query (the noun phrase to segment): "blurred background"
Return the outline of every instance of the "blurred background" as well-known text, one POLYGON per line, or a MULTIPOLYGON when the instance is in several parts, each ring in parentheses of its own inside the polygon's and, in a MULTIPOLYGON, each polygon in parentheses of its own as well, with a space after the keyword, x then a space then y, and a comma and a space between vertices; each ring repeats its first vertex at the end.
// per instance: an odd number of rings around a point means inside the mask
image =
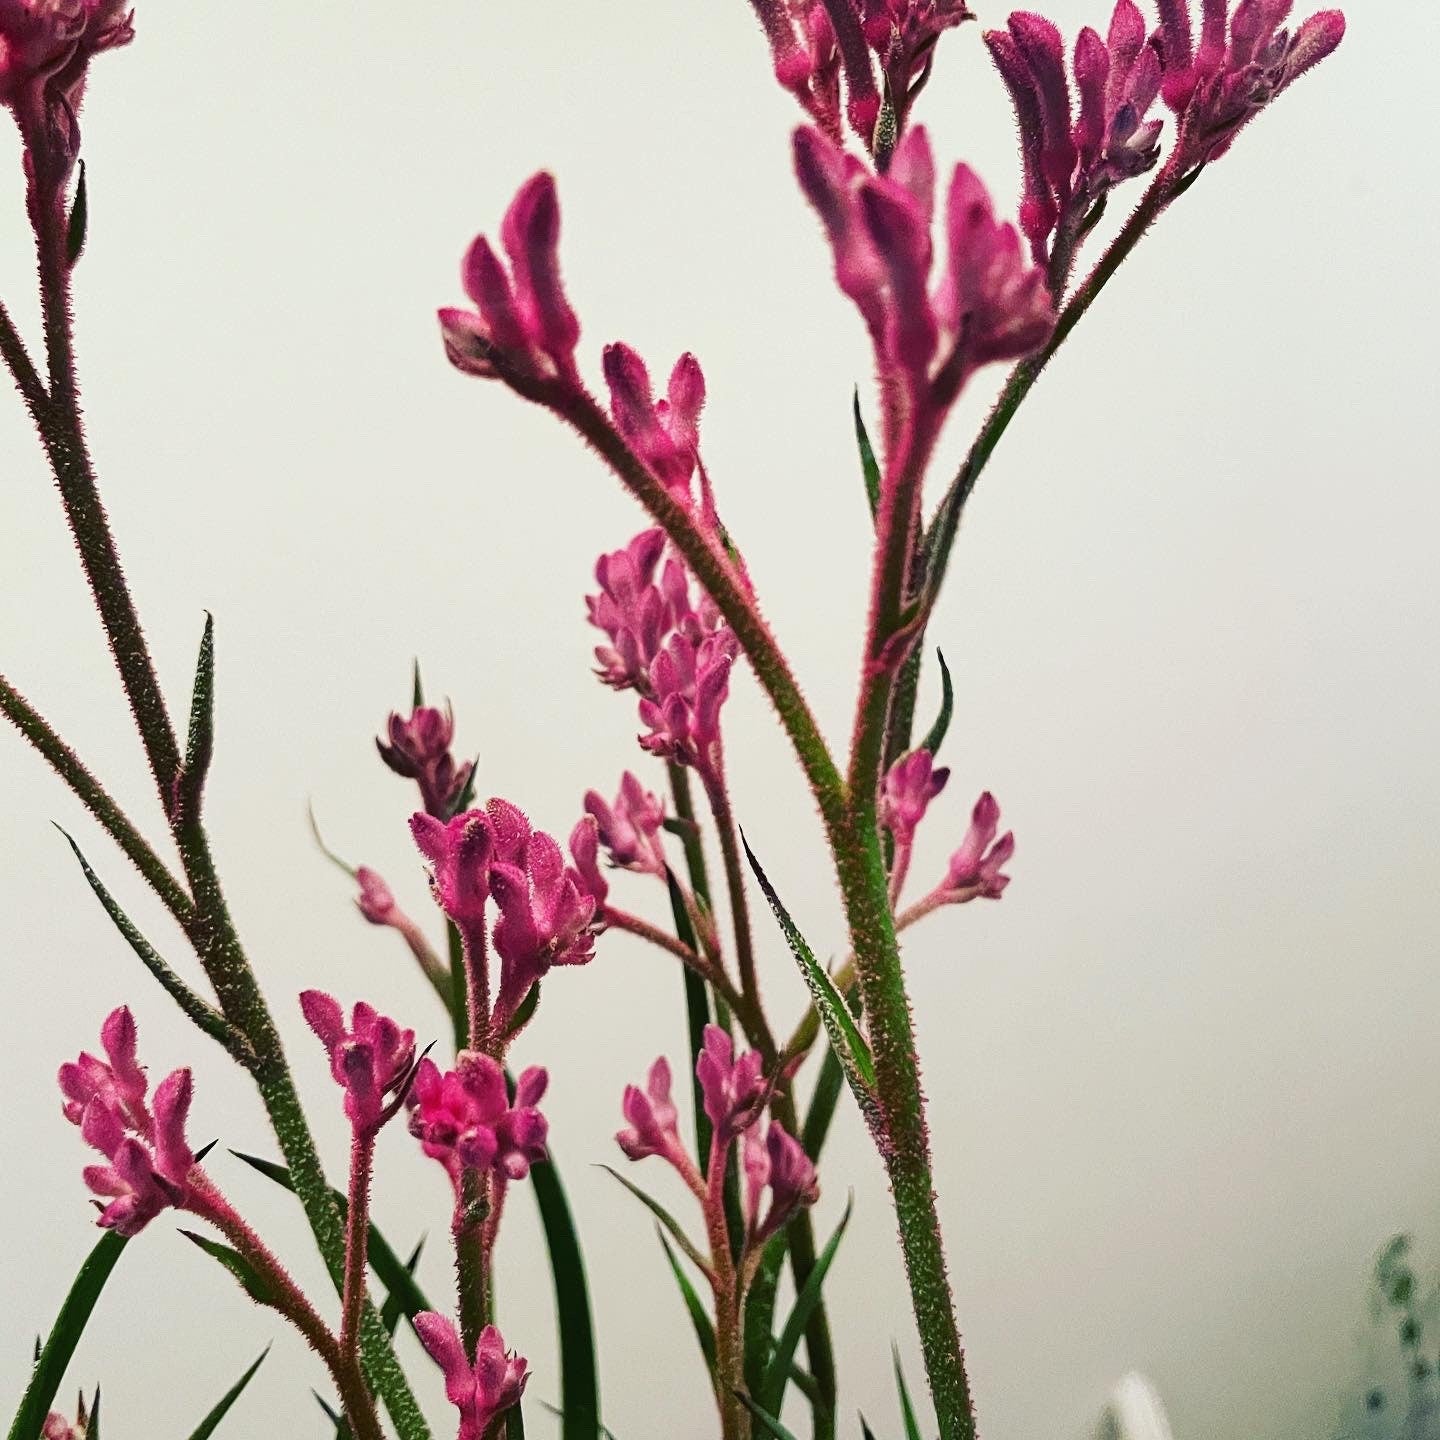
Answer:
MULTIPOLYGON (((1019 840, 1006 899, 937 915, 907 945, 954 1283, 987 1440, 1067 1440, 1085 1433, 1111 1383, 1133 1366, 1155 1379, 1179 1435, 1311 1440, 1336 1434, 1372 1380, 1368 1271, 1392 1232, 1440 1238, 1440 957, 1436 388, 1434 6, 1353 0, 1345 47, 1264 116, 1146 238, 1025 406, 972 501, 933 633, 957 678, 951 785, 921 835, 915 883, 939 872, 980 789, 994 789, 1019 840)), ((83 393, 103 490, 166 686, 182 707, 206 608, 216 614, 220 729, 207 810, 235 912, 278 1016, 329 1163, 344 1163, 340 1100, 292 997, 309 984, 372 1000, 431 1038, 445 1023, 394 935, 366 927, 306 830, 307 800, 342 855, 379 868, 413 912, 432 916, 405 824, 410 790, 380 766, 371 737, 408 697, 411 657, 457 712, 459 752, 480 755, 480 793, 503 793, 559 834, 640 755, 632 700, 597 685, 582 605, 595 557, 642 528, 634 503, 551 418, 445 364, 432 312, 459 299, 458 258, 536 167, 554 169, 564 206, 563 260, 592 380, 603 342, 624 337, 662 374, 683 348, 700 356, 709 384, 703 453, 770 617, 835 743, 848 736, 869 530, 848 415, 852 385, 869 381, 868 343, 788 168, 793 111, 745 0, 682 4, 190 4, 144 0, 131 49, 99 58, 83 116, 91 217, 76 299, 83 393)), ((134 1005, 151 1070, 196 1065, 195 1137, 273 1154, 254 1091, 156 990, 97 907, 51 820, 72 829, 124 904, 185 974, 195 966, 119 855, 17 735, 0 734, 0 1070, 6 1161, 0 1168, 0 1395, 13 1397, 94 1230, 79 1174, 85 1147, 60 1116, 52 1075, 121 1000, 134 1005)), ((581 1222, 599 1324, 606 1421, 622 1439, 708 1430, 703 1371, 649 1221, 606 1175, 623 1084, 684 1044, 679 975, 624 936, 610 936, 589 969, 556 977, 516 1060, 552 1065, 551 1140, 581 1222)), ((163 1221, 128 1251, 78 1355, 73 1380, 104 1383, 107 1436, 184 1434, 273 1335, 277 1344, 227 1433, 322 1435, 319 1365, 163 1221)), ((0 404, 0 662, 148 828, 162 833, 143 762, 37 447, 15 396, 0 404)), ((857 1215, 831 1278, 847 1412, 897 1432, 890 1341, 921 1380, 881 1169, 853 1113, 845 1108, 823 1172, 822 1232, 854 1191, 857 1215)), ((844 937, 816 817, 762 695, 740 677, 726 718, 740 818, 816 950, 834 954, 844 937)), ((1012 213, 1019 184, 1008 100, 971 25, 947 37, 921 110, 944 168, 965 157, 1012 213)), ((532 1359, 534 1400, 555 1399, 551 1297, 533 1205, 515 1197, 499 1264, 506 1337, 532 1359)), ((382 1143, 375 1214, 399 1248, 429 1232, 421 1280, 446 1294, 447 1182, 397 1128, 382 1143)), ((0 294, 31 337, 38 322, 16 142, 0 145, 0 294)), ((217 1178, 318 1294, 325 1282, 289 1197, 221 1159, 217 1178)), ((936 495, 1004 376, 976 382, 946 433, 936 495)), ((786 952, 761 925, 773 1011, 798 1014, 803 993, 786 952)), ((1065 34, 1108 19, 1108 0, 1050 0, 1065 34)), ((451 1413, 412 1337, 404 1342, 443 1432, 451 1413)), ((639 877, 620 895, 661 916, 639 877)))

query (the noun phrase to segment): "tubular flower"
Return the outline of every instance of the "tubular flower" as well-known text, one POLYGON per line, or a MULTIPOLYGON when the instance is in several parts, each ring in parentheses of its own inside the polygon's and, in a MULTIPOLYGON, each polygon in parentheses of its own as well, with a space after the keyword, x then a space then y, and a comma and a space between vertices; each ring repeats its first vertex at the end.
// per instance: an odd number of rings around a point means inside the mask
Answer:
POLYGON ((501 228, 501 242, 510 262, 509 274, 484 235, 475 238, 462 264, 462 284, 477 309, 441 309, 439 316, 447 357, 463 372, 489 378, 500 377, 520 388, 552 382, 579 386, 574 356, 581 329, 564 293, 558 263, 559 207, 553 178, 542 171, 524 184, 510 205, 501 228))
POLYGON ((427 1155, 443 1163, 459 1197, 464 1170, 493 1171, 508 1179, 524 1179, 531 1165, 545 1158, 548 1126, 537 1107, 549 1081, 545 1069, 532 1066, 520 1075, 513 1104, 507 1097, 503 1069, 493 1058, 464 1050, 457 1057, 455 1070, 442 1073, 428 1058, 418 1066, 409 1101, 411 1109, 409 1128, 427 1155))
POLYGON ((800 1209, 817 1203, 820 1191, 816 1170, 805 1150, 778 1122, 771 1122, 763 1134, 757 1124, 743 1138, 742 1163, 745 1180, 745 1215, 752 1244, 762 1244, 784 1227, 800 1209), (764 1190, 770 1190, 770 1201, 762 1219, 761 1212, 764 1190))
POLYGON ((146 1105, 146 1079, 135 1061, 135 1027, 129 1011, 124 1006, 108 1016, 101 1034, 109 1065, 83 1053, 75 1063, 62 1066, 59 1077, 66 1118, 79 1126, 84 1140, 104 1156, 108 1164, 87 1166, 82 1175, 92 1192, 105 1200, 97 1223, 130 1238, 164 1209, 182 1206, 189 1195, 189 1174, 195 1162, 184 1133, 193 1091, 189 1069, 174 1070, 156 1087, 152 1110, 146 1105))
POLYGON ((485 1440, 494 1421, 520 1401, 527 1379, 527 1361, 506 1350, 499 1330, 493 1325, 486 1326, 477 1339, 473 1360, 468 1358, 453 1321, 435 1312, 421 1312, 414 1317, 414 1327, 424 1347, 443 1372, 447 1399, 459 1410, 460 1423, 457 1440, 485 1440))
POLYGON ((648 670, 666 635, 677 622, 679 609, 689 610, 686 580, 678 559, 670 558, 661 573, 660 563, 665 549, 665 533, 656 527, 639 534, 622 549, 599 557, 594 570, 600 593, 586 597, 589 622, 607 635, 610 644, 596 648, 597 674, 612 689, 643 688, 648 681, 648 670))
POLYGON ((961 901, 977 898, 1000 899, 1011 878, 1001 873, 1001 869, 1013 856, 1015 845, 1013 832, 1007 832, 997 840, 1000 807, 989 791, 981 795, 974 808, 970 825, 960 847, 953 854, 940 888, 950 898, 961 901))
MULTIPOLYGON (((900 142, 887 175, 877 176, 814 129, 797 130, 794 142, 796 169, 802 188, 820 216, 834 251, 836 282, 858 307, 869 329, 883 386, 901 391, 903 414, 911 430, 932 436, 971 372, 985 363, 1022 357, 1047 341, 1055 323, 1054 307, 1041 270, 1025 265, 1014 227, 996 222, 988 194, 974 173, 961 164, 954 172, 946 205, 946 266, 932 293, 930 285, 935 177, 933 157, 924 127, 915 127, 900 142)), ((887 448, 896 444, 898 423, 887 423, 887 448)))
POLYGON ((1162 97, 1179 119, 1178 160, 1184 170, 1218 158, 1228 150, 1240 130, 1281 92, 1334 51, 1345 37, 1345 17, 1338 9, 1317 12, 1291 31, 1284 27, 1294 0, 1241 0, 1233 6, 1226 0, 1202 0, 1202 21, 1199 45, 1195 46, 1189 0, 1156 0, 1160 14, 1158 42, 1163 64, 1162 97))
POLYGON ((649 1070, 644 1090, 627 1084, 621 1105, 628 1126, 617 1133, 616 1140, 625 1155, 633 1161, 657 1154, 677 1164, 677 1157, 684 1158, 683 1147, 678 1134, 678 1112, 671 1095, 672 1077, 669 1063, 663 1056, 656 1059, 649 1070))
POLYGON ((627 771, 622 775, 619 793, 611 806, 596 790, 587 791, 583 806, 596 825, 598 840, 607 852, 611 864, 618 868, 665 877, 667 868, 661 837, 665 808, 658 797, 647 790, 633 773, 627 771))
POLYGON ((582 890, 594 900, 597 908, 595 926, 601 925, 603 908, 608 897, 609 885, 599 866, 599 838, 597 822, 592 815, 586 814, 573 828, 568 841, 568 846, 582 890))
POLYGON ((949 768, 933 766, 933 757, 928 750, 921 748, 901 757, 888 770, 883 781, 879 807, 880 824, 891 833, 898 845, 909 845, 932 800, 942 791, 949 777, 949 768))
POLYGON ((354 1003, 348 1028, 341 1005, 332 996, 317 990, 307 990, 300 995, 302 1014, 329 1054, 332 1076, 345 1090, 344 1110, 357 1132, 374 1132, 392 1116, 403 1099, 411 1077, 415 1048, 414 1032, 381 1015, 364 1001, 354 1003))
POLYGON ((1161 121, 1146 119, 1160 92, 1161 64, 1158 36, 1147 43, 1144 20, 1133 0, 1117 0, 1104 41, 1090 26, 1081 30, 1074 49, 1072 70, 1079 109, 1072 111, 1072 90, 1060 31, 1044 17, 1023 11, 1011 14, 1007 30, 987 32, 985 39, 995 63, 1010 92, 1019 127, 1024 181, 1019 221, 1037 265, 1050 264, 1053 236, 1066 266, 1092 209, 1114 186, 1151 168, 1158 158, 1161 121))
POLYGON ((444 822, 424 812, 411 816, 411 830, 419 850, 431 863, 431 890, 441 909, 463 932, 483 930, 489 887, 490 865, 495 847, 494 828, 491 816, 484 811, 470 809, 444 822))
POLYGON ((679 358, 670 375, 666 396, 656 400, 652 395, 650 376, 640 355, 627 345, 617 342, 606 347, 603 356, 603 369, 610 392, 612 417, 623 439, 679 503, 688 506, 691 501, 691 482, 698 462, 699 418, 705 399, 705 381, 697 359, 687 352, 679 358))
POLYGON ((593 959, 597 902, 578 871, 566 866, 559 844, 544 831, 532 831, 518 811, 513 812, 524 829, 498 847, 508 858, 495 860, 490 869, 490 887, 500 913, 493 930, 494 945, 501 962, 501 977, 492 1023, 500 1030, 512 1019, 530 989, 554 965, 581 965, 593 959))
POLYGON ((730 1036, 718 1026, 705 1026, 702 1047, 696 1063, 696 1074, 701 1087, 705 1111, 714 1129, 717 1143, 724 1144, 756 1124, 770 1091, 763 1077, 763 1061, 759 1052, 751 1050, 736 1058, 730 1036))
POLYGON ((448 819, 469 784, 474 766, 468 762, 457 765, 451 752, 454 730, 453 714, 448 704, 444 711, 428 706, 417 706, 407 720, 392 712, 387 723, 388 742, 377 740, 377 748, 386 765, 396 773, 419 784, 424 811, 441 820, 448 819))
POLYGON ((739 651, 738 638, 726 625, 696 640, 678 631, 656 657, 650 669, 650 694, 640 700, 639 717, 651 732, 640 737, 641 746, 653 754, 698 769, 702 775, 718 773, 721 747, 720 711, 728 695, 730 670, 739 651))

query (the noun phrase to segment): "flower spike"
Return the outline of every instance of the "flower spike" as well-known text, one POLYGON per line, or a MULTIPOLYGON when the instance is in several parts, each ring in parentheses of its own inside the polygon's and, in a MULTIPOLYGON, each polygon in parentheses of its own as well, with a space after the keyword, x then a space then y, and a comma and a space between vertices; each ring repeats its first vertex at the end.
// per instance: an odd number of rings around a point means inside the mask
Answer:
POLYGON ((442 821, 448 819, 470 782, 474 767, 469 761, 457 765, 451 752, 454 730, 453 713, 448 704, 444 711, 428 706, 417 706, 407 720, 392 712, 387 723, 388 742, 377 740, 378 751, 388 767, 396 773, 419 784, 424 811, 442 821))
POLYGON ((415 1039, 413 1030, 404 1029, 363 1001, 354 1003, 348 1027, 340 1003, 324 992, 309 989, 300 995, 302 1014, 329 1054, 333 1079, 346 1090, 345 1111, 357 1133, 374 1133, 390 1116, 408 1088, 414 1063, 415 1039))
POLYGON ((459 1410, 460 1424, 457 1440, 486 1440, 494 1421, 519 1402, 527 1381, 527 1361, 506 1349, 497 1327, 488 1324, 478 1337, 473 1357, 468 1357, 453 1321, 435 1312, 419 1312, 414 1318, 414 1327, 423 1346, 443 1372, 447 1399, 459 1410))

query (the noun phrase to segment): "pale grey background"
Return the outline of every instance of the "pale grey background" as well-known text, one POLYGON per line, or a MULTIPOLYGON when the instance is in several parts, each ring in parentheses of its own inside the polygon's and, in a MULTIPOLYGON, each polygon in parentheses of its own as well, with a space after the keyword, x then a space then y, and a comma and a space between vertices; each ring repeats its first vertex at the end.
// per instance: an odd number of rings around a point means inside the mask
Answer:
MULTIPOLYGON (((953 785, 924 835, 916 876, 940 866, 978 789, 993 787, 1020 839, 1006 902, 939 916, 908 948, 955 1280, 986 1436, 1030 1440, 1076 1435, 1115 1376, 1137 1364, 1157 1378, 1182 1436, 1324 1437, 1357 1367, 1367 1261, 1392 1230, 1440 1231, 1436 830, 1440 807, 1435 386, 1434 7, 1354 0, 1346 47, 1262 120, 1141 247, 1023 413, 975 498, 935 631, 958 675, 953 785)), ((661 369, 693 347, 710 381, 704 452, 770 613, 832 737, 846 736, 867 532, 846 411, 868 349, 787 168, 792 113, 744 1, 185 5, 148 0, 131 51, 100 61, 84 117, 93 221, 77 289, 86 406, 105 491, 169 692, 181 704, 205 607, 218 617, 221 730, 209 812, 236 911, 271 993, 330 1160, 343 1157, 339 1101, 291 997, 308 983, 374 999, 433 1034, 443 1027, 393 937, 364 927, 305 832, 307 795, 346 855, 380 866, 417 911, 427 902, 403 823, 409 798, 370 744, 417 651, 496 790, 557 831, 636 758, 632 705, 593 682, 580 600, 594 556, 640 528, 634 505, 551 419, 443 364, 432 310, 458 299, 457 258, 538 165, 560 177, 566 269, 592 377, 603 341, 624 336, 661 369)), ((180 946, 114 851, 15 735, 0 736, 0 951, 3 955, 0 1394, 11 1395, 92 1231, 79 1177, 84 1147, 59 1117, 51 1076, 121 998, 135 1004, 150 1067, 197 1066, 196 1135, 269 1151, 254 1094, 171 1010, 103 919, 49 821, 72 825, 133 912, 182 964, 180 946)), ((649 1225, 604 1173, 623 1083, 680 1040, 677 976, 625 939, 608 939, 590 970, 556 978, 519 1059, 555 1062, 551 1132, 583 1223, 602 1339, 607 1418, 623 1440, 707 1432, 700 1366, 649 1225)), ((80 1355, 79 1376, 104 1379, 108 1436, 181 1436, 272 1334, 278 1345, 229 1435, 320 1434, 315 1363, 162 1222, 128 1253, 80 1355)), ((146 775, 41 464, 13 395, 0 406, 0 663, 157 831, 146 775)), ((878 1165, 848 1112, 828 1156, 822 1226, 854 1186, 858 1219, 833 1275, 846 1401, 895 1434, 890 1337, 920 1377, 878 1165)), ((741 678, 728 715, 741 816, 818 947, 843 937, 813 814, 762 698, 741 678)), ((974 162, 1010 211, 1016 184, 1008 108, 973 27, 948 38, 923 110, 944 163, 974 162)), ((555 1397, 550 1302, 529 1197, 515 1197, 501 1275, 506 1334, 533 1359, 535 1400, 555 1397)), ((399 1244, 430 1231, 424 1282, 445 1294, 446 1185, 397 1130, 383 1143, 376 1212, 399 1244)), ((4 143, 0 289, 31 335, 35 319, 15 145, 4 143)), ((216 1172, 311 1284, 320 1274, 287 1200, 222 1162, 216 1172)), ((969 394, 942 451, 953 466, 999 375, 969 394)), ((789 962, 772 942, 765 960, 778 1010, 801 1002, 789 962)), ((1107 13, 1097 0, 1053 0, 1067 34, 1107 13)))

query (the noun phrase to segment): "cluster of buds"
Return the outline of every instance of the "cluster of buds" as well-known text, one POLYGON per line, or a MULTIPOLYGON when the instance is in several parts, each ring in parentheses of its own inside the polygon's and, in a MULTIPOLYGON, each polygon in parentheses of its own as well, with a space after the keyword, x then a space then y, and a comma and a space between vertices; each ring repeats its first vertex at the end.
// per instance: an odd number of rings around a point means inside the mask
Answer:
POLYGON ((997 839, 1000 809, 993 795, 987 791, 980 796, 973 809, 971 821, 961 845, 951 857, 940 889, 948 900, 958 902, 979 898, 1000 899, 1011 878, 1001 872, 1013 855, 1015 846, 1014 834, 1010 830, 997 839))
POLYGON ((75 1061, 61 1066, 58 1076, 65 1118, 79 1127, 84 1140, 104 1156, 107 1164, 87 1166, 82 1176, 93 1193, 103 1199, 98 1224, 128 1237, 136 1234, 165 1209, 182 1207, 190 1195, 190 1173, 196 1161, 184 1134, 193 1090, 189 1068, 175 1070, 157 1085, 152 1102, 147 1104, 148 1079, 137 1061, 137 1031, 129 1007, 120 1007, 107 1016, 100 1034, 105 1061, 84 1051, 75 1061))
POLYGON ((603 370, 611 396, 611 413, 617 430, 631 450, 664 485, 671 497, 688 508, 692 502, 692 481, 699 462, 699 421, 705 398, 705 381, 698 360, 688 352, 681 356, 671 371, 665 397, 654 398, 649 373, 641 356, 629 346, 618 342, 604 348, 603 370))
POLYGON ((608 644, 596 648, 599 678, 614 688, 638 691, 640 718, 648 730, 639 743, 652 754, 698 769, 707 781, 719 773, 721 754, 720 711, 728 695, 730 670, 739 651, 738 640, 706 595, 692 602, 689 578, 678 556, 667 554, 663 532, 654 528, 637 535, 624 549, 601 556, 595 570, 600 592, 586 597, 589 620, 606 634, 608 644))
MULTIPOLYGON (((92 1419, 98 1412, 98 1389, 94 1409, 88 1408, 83 1393, 78 1397, 76 1418, 73 1422, 63 1414, 53 1411, 48 1414, 41 1429, 39 1440, 87 1440, 92 1432, 92 1419)), ((98 1436, 98 1420, 94 1432, 98 1436)))
POLYGON ((1163 67, 1162 97, 1178 119, 1177 155, 1184 170, 1223 156, 1241 129, 1276 96, 1337 48, 1345 34, 1345 18, 1338 9, 1315 13, 1292 32, 1285 27, 1294 0, 1240 0, 1232 8, 1228 0, 1204 0, 1198 48, 1195 42, 1188 0, 1157 0, 1160 17, 1158 38, 1163 67))
POLYGON ((478 1337, 473 1355, 468 1355, 453 1322, 439 1313, 426 1311, 415 1315, 413 1325, 423 1346, 443 1372, 447 1399, 458 1409, 460 1423, 456 1440, 487 1440, 497 1419, 519 1402, 527 1381, 527 1360, 507 1351, 499 1331, 492 1325, 486 1326, 478 1337))
POLYGON ((800 184, 822 219, 833 249, 838 286, 856 304, 870 332, 886 403, 885 451, 893 457, 902 444, 911 457, 932 441, 965 381, 981 364, 1023 357, 1047 341, 1055 325, 1055 310, 1041 270, 1026 265, 1014 227, 996 221, 988 192, 968 166, 957 166, 949 189, 946 212, 946 263, 938 284, 930 290, 935 166, 924 127, 915 127, 901 141, 887 175, 877 175, 814 129, 801 129, 795 135, 795 161, 800 184))
POLYGON ((615 1137, 623 1153, 633 1161, 656 1155, 670 1163, 707 1208, 708 1222, 723 1229, 723 1217, 708 1213, 723 1202, 723 1178, 734 1146, 739 1143, 745 1183, 746 1255, 752 1259, 761 1246, 788 1223, 800 1209, 815 1203, 820 1193, 815 1168, 799 1143, 777 1122, 763 1123, 772 1088, 764 1074, 760 1055, 753 1050, 737 1055, 728 1033, 713 1025, 706 1027, 695 1069, 713 1136, 705 1175, 700 1173, 680 1138, 669 1063, 662 1057, 653 1063, 644 1088, 627 1086, 621 1105, 627 1124, 615 1137))
POLYGON ((325 1047, 330 1060, 332 1076, 345 1092, 344 1109, 357 1135, 372 1136, 400 1109, 415 1073, 415 1035, 361 1000, 353 1005, 348 1027, 341 1004, 325 992, 311 989, 301 993, 300 1004, 304 1018, 325 1047))
MULTIPOLYGON (((663 802, 629 770, 622 774, 619 792, 610 804, 595 790, 588 791, 584 798, 584 809, 593 820, 597 843, 604 848, 611 865, 617 868, 664 878, 668 870, 661 837, 665 816, 663 802)), ((577 848, 572 836, 572 852, 577 848)))
POLYGON ((431 887, 437 903, 459 930, 471 965, 486 965, 488 903, 493 897, 498 913, 491 938, 500 961, 500 982, 488 1020, 491 1035, 506 1036, 526 995, 553 965, 581 965, 593 958, 598 899, 580 869, 567 865, 559 845, 549 834, 533 829, 522 812, 507 801, 493 797, 483 810, 468 810, 444 822, 421 812, 412 817, 411 828, 418 847, 431 865, 431 887))
POLYGON ((903 129, 910 107, 928 79, 940 35, 974 16, 962 0, 793 0, 751 0, 770 45, 777 81, 794 95, 818 126, 837 142, 841 139, 841 73, 845 82, 845 117, 866 146, 880 153, 903 129))
POLYGON ((430 1059, 421 1060, 407 1104, 411 1107, 409 1128, 427 1155, 441 1162, 452 1180, 458 1204, 465 1171, 492 1172, 500 1181, 525 1179, 532 1164, 546 1159, 547 1122, 537 1108, 548 1085, 548 1073, 541 1067, 529 1067, 519 1076, 513 1101, 508 1097, 503 1069, 491 1056, 461 1050, 453 1070, 442 1073, 430 1059))
POLYGON ((1058 290, 1079 237, 1095 207, 1117 184, 1149 170, 1158 160, 1161 120, 1146 119, 1160 92, 1162 68, 1158 38, 1147 40, 1144 18, 1133 0, 1117 0, 1105 40, 1088 25, 1080 31, 1073 52, 1074 89, 1079 98, 1078 113, 1072 110, 1072 96, 1061 33, 1047 18, 1027 12, 1012 13, 1006 30, 989 31, 984 39, 1012 98, 1020 134, 1023 181, 1020 223, 1037 264, 1049 266, 1054 254, 1061 258, 1050 274, 1058 290))
POLYGON ((384 763, 399 776, 418 782, 424 812, 443 820, 453 814, 469 787, 474 769, 472 762, 456 763, 451 750, 454 734, 453 713, 447 703, 445 710, 418 704, 407 719, 392 711, 387 723, 388 742, 377 739, 377 747, 384 763))
POLYGON ((0 103, 12 111, 24 140, 33 201, 52 205, 60 196, 79 151, 80 139, 77 119, 91 59, 99 52, 126 44, 133 38, 132 16, 124 0, 0 0, 0 103))

